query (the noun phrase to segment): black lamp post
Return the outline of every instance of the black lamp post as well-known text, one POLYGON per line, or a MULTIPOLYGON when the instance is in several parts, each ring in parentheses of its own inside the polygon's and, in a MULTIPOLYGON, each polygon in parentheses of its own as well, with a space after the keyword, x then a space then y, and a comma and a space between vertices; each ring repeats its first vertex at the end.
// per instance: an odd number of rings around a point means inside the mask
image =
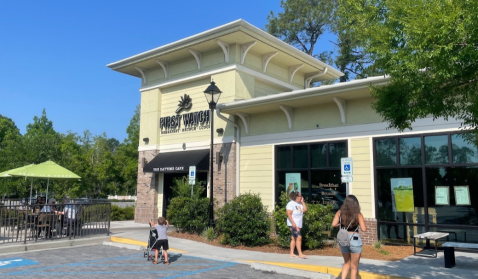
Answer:
POLYGON ((210 114, 211 132, 210 155, 210 193, 209 214, 209 220, 210 228, 214 226, 213 198, 213 154, 214 120, 214 111, 221 94, 222 93, 216 85, 214 81, 212 81, 209 86, 204 92, 206 98, 209 105, 210 110, 211 110, 210 114))

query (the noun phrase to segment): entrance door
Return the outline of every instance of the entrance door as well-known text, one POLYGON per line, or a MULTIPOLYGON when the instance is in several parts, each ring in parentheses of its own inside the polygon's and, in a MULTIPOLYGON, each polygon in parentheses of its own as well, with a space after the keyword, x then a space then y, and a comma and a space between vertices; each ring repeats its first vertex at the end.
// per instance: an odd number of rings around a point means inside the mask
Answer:
MULTIPOLYGON (((171 200, 174 196, 173 191, 174 181, 177 179, 181 179, 188 176, 187 172, 183 173, 164 173, 163 196, 163 201, 162 216, 167 217, 167 208, 169 207, 171 200)), ((207 180, 207 172, 197 172, 197 180, 199 185, 203 185, 200 187, 206 188, 207 180)), ((205 188, 201 196, 202 197, 206 197, 207 195, 205 188)))

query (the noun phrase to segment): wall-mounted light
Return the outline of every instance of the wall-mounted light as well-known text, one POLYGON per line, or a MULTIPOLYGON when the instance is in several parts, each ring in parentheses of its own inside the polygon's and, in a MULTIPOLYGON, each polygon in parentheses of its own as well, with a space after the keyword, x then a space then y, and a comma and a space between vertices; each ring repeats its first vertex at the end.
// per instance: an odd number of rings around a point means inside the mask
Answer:
POLYGON ((316 126, 318 130, 320 127, 320 125, 318 124, 316 126))
POLYGON ((223 154, 219 153, 221 152, 216 152, 216 162, 219 166, 221 164, 224 158, 223 154))
POLYGON ((223 128, 220 128, 216 129, 216 132, 219 134, 223 134, 224 133, 224 129, 223 128))
POLYGON ((147 144, 149 143, 149 139, 150 138, 146 137, 144 138, 143 139, 144 143, 147 144))

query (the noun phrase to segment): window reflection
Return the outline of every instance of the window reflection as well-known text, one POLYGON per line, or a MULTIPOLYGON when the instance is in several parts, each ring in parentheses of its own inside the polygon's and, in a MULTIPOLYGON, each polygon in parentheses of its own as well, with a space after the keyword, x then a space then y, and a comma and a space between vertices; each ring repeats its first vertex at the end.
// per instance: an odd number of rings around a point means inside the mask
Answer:
POLYGON ((431 136, 425 137, 425 156, 426 164, 441 164, 448 163, 449 159, 448 158, 448 135, 441 135, 439 136, 431 136))
POLYGON ((478 163, 478 151, 476 145, 468 142, 460 135, 452 135, 451 142, 452 140, 452 153, 453 163, 478 163))
POLYGON ((375 142, 376 158, 376 165, 379 166, 387 166, 396 165, 396 139, 384 139, 382 140, 376 140, 375 142))
POLYGON ((338 143, 330 143, 329 145, 330 163, 330 167, 340 167, 341 165, 341 158, 343 157, 347 157, 346 143, 345 142, 342 142, 338 143))
POLYGON ((311 145, 311 162, 312 168, 320 168, 327 167, 327 144, 313 144, 315 145, 311 145))
POLYGON ((291 166, 291 147, 289 146, 282 146, 284 147, 279 147, 278 146, 276 156, 277 154, 276 163, 277 168, 281 169, 290 168, 291 166))
POLYGON ((415 138, 404 138, 400 139, 399 143, 400 145, 400 164, 403 165, 420 165, 422 164, 421 159, 422 158, 421 153, 421 140, 420 136, 415 138))

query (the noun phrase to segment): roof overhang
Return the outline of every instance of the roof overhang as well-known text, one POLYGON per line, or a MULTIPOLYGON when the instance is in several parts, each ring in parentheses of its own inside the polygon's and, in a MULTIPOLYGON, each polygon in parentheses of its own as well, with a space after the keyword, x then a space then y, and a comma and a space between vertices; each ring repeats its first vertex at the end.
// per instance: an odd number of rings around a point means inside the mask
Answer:
POLYGON ((254 47, 264 51, 266 53, 275 50, 282 54, 281 61, 288 59, 290 64, 295 63, 296 64, 303 63, 304 67, 300 70, 310 75, 317 74, 327 69, 327 73, 319 78, 311 80, 314 81, 332 79, 345 75, 331 66, 305 53, 260 29, 241 19, 229 23, 206 31, 177 41, 109 64, 106 66, 114 70, 138 77, 142 77, 135 67, 136 66, 144 68, 159 67, 154 59, 160 59, 167 62, 172 61, 178 61, 190 56, 188 49, 192 47, 196 50, 201 51, 209 51, 214 48, 219 48, 216 41, 219 39, 227 43, 235 43, 242 44, 256 39, 257 43, 254 47))
POLYGON ((370 86, 382 86, 388 84, 390 76, 379 76, 342 83, 338 83, 331 85, 323 85, 323 86, 271 95, 227 103, 219 104, 216 108, 222 113, 236 115, 237 113, 254 114, 280 110, 280 105, 285 105, 292 108, 295 108, 335 102, 334 97, 342 99, 346 101, 356 99, 370 97, 370 86))

